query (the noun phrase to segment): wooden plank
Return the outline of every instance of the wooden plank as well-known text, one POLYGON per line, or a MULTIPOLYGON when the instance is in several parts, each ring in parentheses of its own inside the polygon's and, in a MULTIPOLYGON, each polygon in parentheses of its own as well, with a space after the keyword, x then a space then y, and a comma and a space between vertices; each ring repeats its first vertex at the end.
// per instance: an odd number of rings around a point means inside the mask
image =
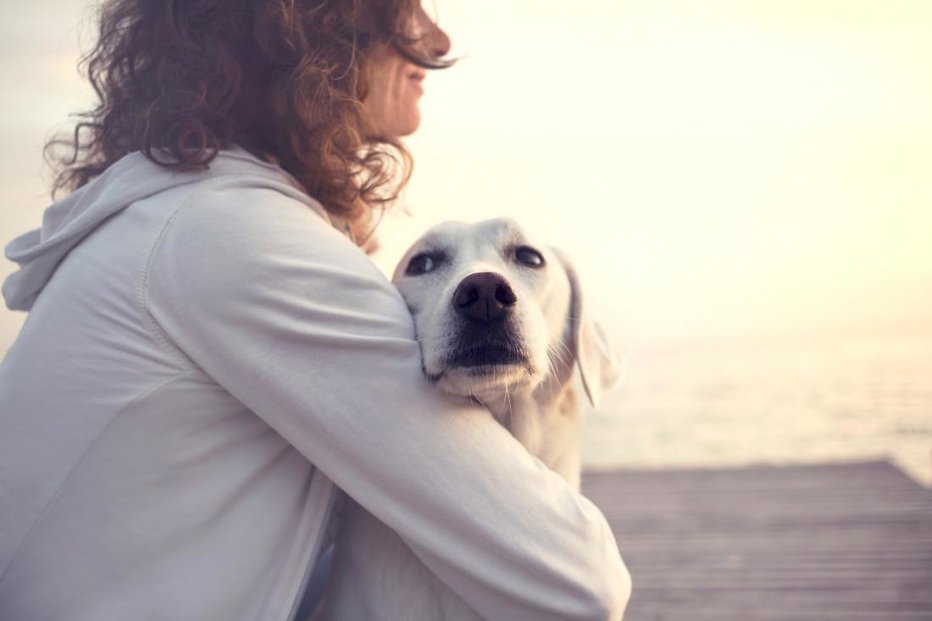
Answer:
POLYGON ((633 577, 634 593, 626 619, 630 621, 659 620, 722 621, 812 619, 932 620, 932 494, 888 462, 872 462, 779 467, 762 466, 734 469, 596 472, 584 475, 583 490, 607 515, 633 577))

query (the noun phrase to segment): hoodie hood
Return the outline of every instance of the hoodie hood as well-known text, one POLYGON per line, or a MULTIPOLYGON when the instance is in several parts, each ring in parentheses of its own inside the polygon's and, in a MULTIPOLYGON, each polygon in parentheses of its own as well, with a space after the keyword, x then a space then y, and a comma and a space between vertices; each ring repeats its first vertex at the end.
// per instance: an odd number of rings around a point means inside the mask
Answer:
POLYGON ((123 157, 92 181, 46 209, 41 228, 30 231, 14 239, 5 248, 6 257, 21 267, 8 277, 1 288, 8 309, 28 311, 66 254, 106 220, 136 202, 172 188, 221 175, 236 175, 249 184, 276 190, 306 204, 330 221, 324 209, 304 193, 295 179, 278 167, 258 159, 244 150, 238 148, 227 151, 221 151, 206 170, 176 172, 156 164, 138 151, 123 157))

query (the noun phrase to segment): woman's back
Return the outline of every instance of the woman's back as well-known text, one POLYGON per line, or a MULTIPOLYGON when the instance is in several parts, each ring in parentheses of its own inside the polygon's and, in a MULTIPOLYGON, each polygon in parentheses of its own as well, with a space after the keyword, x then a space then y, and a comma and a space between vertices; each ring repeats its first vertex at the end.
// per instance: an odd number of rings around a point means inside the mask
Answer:
POLYGON ((4 474, 0 507, 0 598, 7 619, 145 617, 157 608, 170 618, 286 618, 303 585, 304 575, 316 553, 333 492, 332 486, 292 445, 236 399, 176 347, 151 313, 160 289, 150 279, 164 278, 158 247, 177 217, 190 223, 225 212, 227 232, 241 225, 254 235, 257 220, 275 221, 281 211, 308 223, 300 233, 312 243, 317 222, 329 234, 330 225, 312 209, 275 189, 288 186, 287 176, 242 153, 220 155, 209 174, 171 175, 138 155, 122 161, 121 171, 71 197, 71 210, 52 228, 48 220, 41 251, 51 255, 76 242, 35 303, 22 332, 0 369, 0 469, 4 474), (105 183, 112 187, 136 179, 148 184, 143 193, 129 191, 120 202, 88 196, 105 183), (218 205, 215 194, 238 189, 242 195, 268 194, 266 200, 218 205), (29 587, 34 575, 55 589, 29 587), (245 212, 263 208, 261 219, 245 212))

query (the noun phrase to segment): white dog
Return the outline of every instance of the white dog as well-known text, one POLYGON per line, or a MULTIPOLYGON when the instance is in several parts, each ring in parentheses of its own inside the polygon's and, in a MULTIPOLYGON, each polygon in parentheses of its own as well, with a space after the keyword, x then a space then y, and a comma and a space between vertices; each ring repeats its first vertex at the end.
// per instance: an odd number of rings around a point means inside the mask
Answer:
MULTIPOLYGON (((574 366, 578 364, 589 401, 597 407, 600 392, 616 381, 621 364, 597 326, 586 318, 576 273, 560 252, 532 242, 514 222, 502 218, 474 224, 446 223, 433 228, 414 244, 399 264, 393 279, 412 312, 422 350, 424 372, 430 382, 447 393, 471 397, 482 403, 528 450, 578 490, 580 477, 580 416, 578 402, 571 380, 574 366)), ((333 581, 323 617, 343 621, 475 620, 480 617, 430 573, 397 535, 352 501, 336 544, 333 581)))

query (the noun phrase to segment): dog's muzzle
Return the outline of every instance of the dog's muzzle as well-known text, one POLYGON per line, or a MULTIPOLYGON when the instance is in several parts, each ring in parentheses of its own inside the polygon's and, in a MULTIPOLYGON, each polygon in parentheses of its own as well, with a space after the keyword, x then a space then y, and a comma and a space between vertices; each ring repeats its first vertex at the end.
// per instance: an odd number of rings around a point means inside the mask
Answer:
POLYGON ((449 360, 452 366, 469 367, 526 363, 528 358, 524 349, 515 337, 511 322, 518 299, 512 287, 501 275, 490 272, 483 272, 470 275, 463 279, 455 290, 451 302, 460 321, 456 342, 449 360))

